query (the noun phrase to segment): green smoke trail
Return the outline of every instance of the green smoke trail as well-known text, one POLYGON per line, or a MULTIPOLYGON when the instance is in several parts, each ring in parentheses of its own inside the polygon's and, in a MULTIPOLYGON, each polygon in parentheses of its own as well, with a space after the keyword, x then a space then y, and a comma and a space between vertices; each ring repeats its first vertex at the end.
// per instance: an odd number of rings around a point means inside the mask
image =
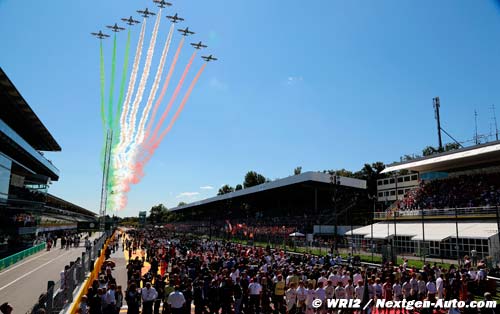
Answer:
POLYGON ((114 35, 113 47, 112 64, 111 74, 110 87, 108 106, 108 125, 109 129, 113 130, 113 96, 114 86, 116 67, 116 48, 117 44, 116 33, 114 35))
POLYGON ((102 40, 100 40, 100 90, 101 96, 100 94, 101 102, 101 117, 104 128, 106 126, 106 122, 105 107, 104 109, 105 103, 105 98, 104 94, 105 84, 104 60, 103 49, 102 40))
MULTIPOLYGON (((120 118, 123 106, 123 100, 125 92, 126 80, 127 76, 129 59, 129 55, 131 36, 131 31, 129 28, 128 32, 127 41, 125 51, 124 61, 121 80, 120 87, 120 92, 114 119, 114 137, 119 138, 119 127, 118 122, 120 118)), ((117 141, 114 141, 115 144, 113 146, 117 145, 117 141)))

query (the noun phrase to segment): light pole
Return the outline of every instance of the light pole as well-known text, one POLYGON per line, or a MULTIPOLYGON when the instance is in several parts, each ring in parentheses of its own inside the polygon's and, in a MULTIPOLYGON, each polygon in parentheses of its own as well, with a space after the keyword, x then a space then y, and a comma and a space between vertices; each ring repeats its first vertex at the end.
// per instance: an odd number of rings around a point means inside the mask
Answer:
POLYGON ((330 182, 334 188, 334 194, 332 200, 333 200, 334 210, 335 219, 334 234, 334 248, 336 252, 338 248, 338 222, 337 203, 337 199, 338 187, 341 183, 338 177, 337 176, 336 172, 330 171, 330 182))

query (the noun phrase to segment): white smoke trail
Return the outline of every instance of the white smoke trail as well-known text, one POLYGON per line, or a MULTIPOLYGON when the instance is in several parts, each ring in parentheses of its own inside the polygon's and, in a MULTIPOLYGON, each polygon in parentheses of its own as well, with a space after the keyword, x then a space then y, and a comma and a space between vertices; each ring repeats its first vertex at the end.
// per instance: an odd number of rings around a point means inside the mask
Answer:
POLYGON ((138 71, 141 57, 143 44, 146 25, 146 18, 144 18, 136 50, 135 56, 129 83, 122 111, 120 118, 120 139, 116 149, 115 155, 115 159, 116 167, 120 167, 119 162, 119 154, 123 149, 124 142, 125 138, 124 138, 128 128, 127 123, 127 117, 129 113, 129 107, 131 99, 133 94, 138 71))
POLYGON ((133 103, 131 109, 131 111, 128 123, 128 129, 126 133, 125 144, 124 142, 125 155, 130 155, 126 151, 132 141, 132 138, 135 132, 136 128, 136 122, 137 114, 144 92, 149 74, 153 56, 154 54, 154 49, 158 32, 158 30, 161 18, 161 9, 160 9, 157 16, 149 46, 144 67, 143 71, 137 92, 133 103))
POLYGON ((172 23, 162 53, 160 61, 150 93, 145 107, 144 107, 136 136, 132 145, 139 145, 143 142, 145 130, 145 125, 147 120, 155 97, 160 84, 161 78, 162 73, 173 35, 175 23, 172 23))

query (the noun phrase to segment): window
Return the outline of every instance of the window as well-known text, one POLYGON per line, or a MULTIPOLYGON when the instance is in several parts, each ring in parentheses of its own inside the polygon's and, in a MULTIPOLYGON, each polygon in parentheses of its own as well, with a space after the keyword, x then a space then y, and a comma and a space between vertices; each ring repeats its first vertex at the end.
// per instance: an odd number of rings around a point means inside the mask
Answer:
POLYGON ((386 178, 386 180, 384 180, 384 184, 386 185, 390 183, 389 182, 386 178))
POLYGON ((405 182, 409 182, 410 180, 410 176, 405 176, 404 179, 405 182))
POLYGON ((404 193, 408 193, 410 190, 411 189, 404 189, 404 193))
POLYGON ((414 181, 418 180, 418 175, 412 175, 411 178, 412 181, 414 181))
POLYGON ((379 192, 378 195, 378 197, 383 197, 383 192, 379 192))
POLYGON ((394 196, 396 194, 395 191, 396 190, 391 190, 390 193, 391 196, 394 196))
POLYGON ((379 180, 378 183, 379 186, 383 184, 383 180, 379 180))
POLYGON ((389 192, 387 191, 385 191, 384 194, 385 196, 389 196, 389 192))
POLYGON ((398 183, 404 182, 403 181, 403 177, 398 177, 398 183))
POLYGON ((395 180, 393 178, 389 180, 390 185, 391 184, 394 184, 395 182, 395 180))
POLYGON ((398 195, 403 195, 404 194, 404 190, 400 189, 398 191, 398 195))

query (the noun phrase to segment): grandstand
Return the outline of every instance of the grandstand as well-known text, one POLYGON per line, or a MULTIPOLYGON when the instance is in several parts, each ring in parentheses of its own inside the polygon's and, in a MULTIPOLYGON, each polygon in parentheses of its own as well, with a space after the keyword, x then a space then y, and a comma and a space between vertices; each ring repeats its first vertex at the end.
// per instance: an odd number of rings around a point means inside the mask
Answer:
POLYGON ((48 193, 50 184, 59 179, 59 170, 45 157, 43 151, 56 152, 62 149, 22 96, 3 70, 0 67, 0 102, 3 106, 0 115, 0 255, 21 249, 32 244, 34 238, 51 232, 62 232, 66 230, 77 230, 79 224, 94 223, 97 216, 92 212, 52 195, 48 193))
POLYGON ((316 234, 323 234, 327 233, 341 235, 342 225, 367 224, 366 215, 352 215, 355 210, 369 207, 359 205, 368 203, 366 196, 366 181, 352 178, 342 177, 320 172, 308 172, 288 177, 188 204, 171 209, 184 224, 184 228, 190 228, 207 234, 212 232, 212 226, 219 230, 229 223, 233 226, 244 225, 257 237, 262 234, 279 233, 285 235, 295 231, 299 231, 306 234, 311 234, 316 230, 316 234), (319 225, 324 228, 313 228, 319 225))
POLYGON ((495 261, 500 261, 499 225, 500 181, 500 141, 482 144, 390 165, 382 172, 397 177, 399 172, 410 172, 409 176, 418 176, 417 184, 398 188, 397 181, 388 187, 392 195, 399 196, 391 203, 387 203, 386 210, 372 213, 377 223, 353 230, 354 241, 367 250, 374 248, 379 252, 385 243, 391 244, 395 253, 416 254, 437 257, 455 258, 459 259, 475 250, 480 258, 490 258, 495 261))

